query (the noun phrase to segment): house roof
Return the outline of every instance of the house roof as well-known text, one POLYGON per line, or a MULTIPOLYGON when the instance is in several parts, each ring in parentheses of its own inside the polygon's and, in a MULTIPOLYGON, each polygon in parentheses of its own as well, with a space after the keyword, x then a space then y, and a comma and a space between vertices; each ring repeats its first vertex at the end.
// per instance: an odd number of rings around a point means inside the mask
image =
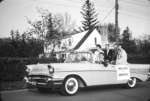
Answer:
POLYGON ((94 30, 91 30, 87 32, 83 37, 82 39, 81 37, 81 39, 76 45, 73 49, 74 50, 79 49, 77 48, 81 48, 80 47, 89 36, 93 31, 94 30))
POLYGON ((71 51, 72 49, 73 51, 76 46, 80 41, 81 39, 82 41, 82 39, 86 34, 88 31, 83 31, 85 32, 82 32, 72 35, 70 38, 72 42, 70 47, 71 51))
MULTIPOLYGON (((75 51, 73 50, 79 50, 82 46, 84 42, 88 39, 91 34, 98 33, 101 37, 102 39, 102 35, 98 32, 100 31, 97 31, 97 29, 92 29, 94 30, 86 31, 74 34, 69 36, 64 39, 64 42, 67 41, 68 43, 68 39, 69 37, 72 42, 70 48, 69 46, 69 50, 75 51), (67 39, 67 40, 66 40, 66 39, 67 39)), ((101 39, 101 41, 102 41, 102 40, 101 39)))

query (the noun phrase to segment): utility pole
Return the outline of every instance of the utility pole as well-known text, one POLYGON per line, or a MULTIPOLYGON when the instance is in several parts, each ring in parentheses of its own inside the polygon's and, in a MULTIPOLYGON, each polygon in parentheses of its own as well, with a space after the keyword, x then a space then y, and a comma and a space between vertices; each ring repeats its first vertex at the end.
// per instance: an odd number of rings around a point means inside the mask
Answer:
POLYGON ((119 41, 119 35, 118 22, 118 11, 119 7, 118 0, 115 0, 115 33, 117 37, 116 36, 116 41, 119 41))

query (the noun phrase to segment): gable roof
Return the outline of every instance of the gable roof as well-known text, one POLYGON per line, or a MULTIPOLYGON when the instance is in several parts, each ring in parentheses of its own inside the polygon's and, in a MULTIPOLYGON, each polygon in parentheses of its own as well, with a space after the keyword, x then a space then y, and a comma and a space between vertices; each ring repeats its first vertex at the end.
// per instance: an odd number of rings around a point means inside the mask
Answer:
POLYGON ((81 46, 89 36, 94 30, 91 30, 87 32, 83 37, 82 39, 81 37, 81 39, 73 49, 74 50, 76 50, 81 47, 81 46))

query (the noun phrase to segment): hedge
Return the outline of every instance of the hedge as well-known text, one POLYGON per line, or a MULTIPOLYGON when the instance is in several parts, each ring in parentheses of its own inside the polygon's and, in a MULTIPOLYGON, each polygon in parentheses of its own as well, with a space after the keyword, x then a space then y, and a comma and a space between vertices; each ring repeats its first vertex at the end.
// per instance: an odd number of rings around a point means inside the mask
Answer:
MULTIPOLYGON (((26 67, 25 65, 31 64, 35 64, 39 62, 40 63, 48 63, 57 62, 61 62, 63 61, 58 61, 54 58, 47 58, 49 59, 41 58, 43 59, 35 58, 0 58, 0 81, 19 81, 23 79, 26 74, 25 69, 26 71, 26 67)), ((130 55, 128 59, 129 64, 130 63, 145 64, 150 64, 150 59, 149 55, 148 57, 135 56, 135 57, 130 55)))
POLYGON ((5 58, 1 58, 0 61, 0 80, 3 81, 17 81, 22 80, 25 74, 25 68, 26 70, 25 63, 25 62, 21 60, 17 59, 5 58))
POLYGON ((150 56, 148 54, 147 56, 141 55, 130 55, 129 53, 128 57, 128 61, 129 63, 142 64, 150 64, 150 56))
POLYGON ((36 58, 0 58, 0 81, 19 81, 23 79, 26 74, 25 69, 26 71, 26 65, 31 64, 35 64, 39 62, 40 63, 48 63, 57 62, 55 58, 51 58, 47 59, 43 58, 42 59, 36 58))

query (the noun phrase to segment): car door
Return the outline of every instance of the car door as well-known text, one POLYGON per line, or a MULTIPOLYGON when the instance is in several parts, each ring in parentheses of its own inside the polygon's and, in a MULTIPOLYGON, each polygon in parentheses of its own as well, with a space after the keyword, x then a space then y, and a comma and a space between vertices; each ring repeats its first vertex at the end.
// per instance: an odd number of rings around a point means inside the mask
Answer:
MULTIPOLYGON (((119 84, 124 83, 126 82, 128 78, 126 78, 120 77, 120 74, 118 74, 118 68, 117 70, 116 66, 119 67, 123 67, 125 66, 117 65, 113 65, 109 64, 106 68, 103 64, 92 64, 91 67, 92 68, 90 72, 88 72, 88 75, 86 79, 87 79, 87 85, 91 86, 94 85, 102 85, 115 84, 119 84), (119 80, 118 78, 119 76, 119 80)), ((119 73, 123 73, 124 71, 123 72, 119 72, 119 73)))
POLYGON ((95 64, 91 63, 93 64, 88 64, 89 69, 87 71, 81 72, 83 74, 81 74, 83 78, 86 82, 88 86, 96 85, 111 84, 115 81, 116 81, 117 77, 116 76, 116 71, 115 66, 109 65, 106 67, 102 64, 98 64, 94 63, 95 64))

